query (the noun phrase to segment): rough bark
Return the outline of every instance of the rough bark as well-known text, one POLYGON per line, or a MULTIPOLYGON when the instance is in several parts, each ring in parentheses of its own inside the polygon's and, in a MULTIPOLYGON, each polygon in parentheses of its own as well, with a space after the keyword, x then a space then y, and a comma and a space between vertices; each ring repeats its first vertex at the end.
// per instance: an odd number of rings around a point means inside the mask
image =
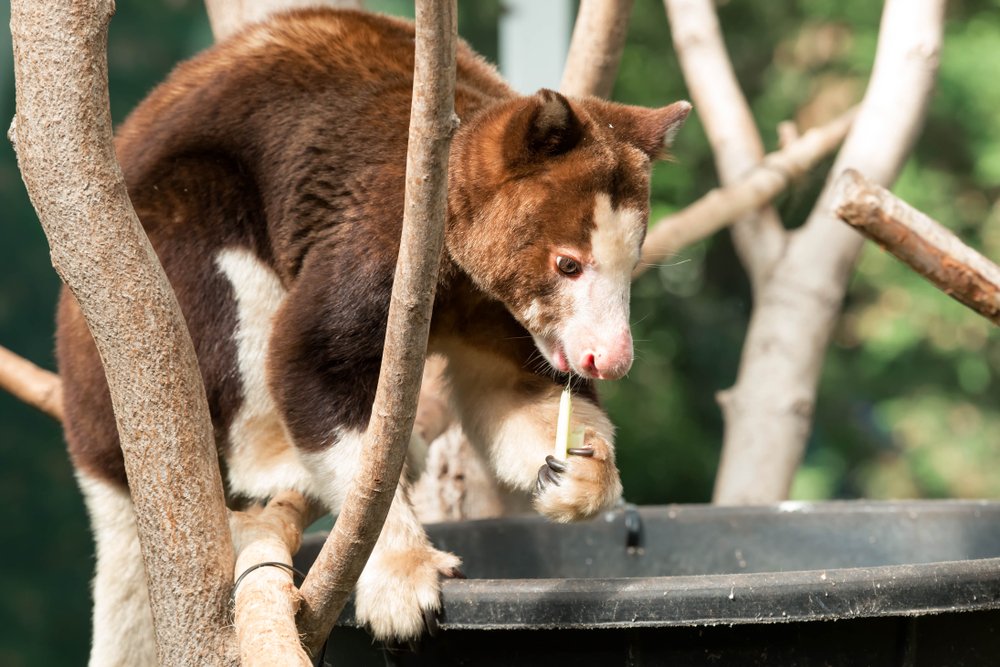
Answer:
MULTIPOLYGON (((821 366, 863 238, 837 220, 832 207, 833 189, 829 181, 805 225, 788 236, 788 247, 778 261, 767 264, 766 280, 759 284, 735 387, 719 395, 726 422, 723 454, 715 491, 715 502, 730 504, 773 502, 785 498, 803 454, 810 427, 821 366)), ((878 184, 889 184, 896 178, 922 124, 936 74, 945 0, 886 0, 873 72, 861 107, 831 173, 853 167, 878 184)))
POLYGON ((447 163, 451 137, 458 124, 453 108, 455 77, 456 1, 419 0, 416 5, 416 44, 413 94, 406 171, 406 193, 400 252, 393 287, 382 366, 371 418, 364 440, 362 461, 334 528, 301 588, 304 604, 299 616, 305 644, 312 652, 320 647, 341 611, 377 539, 394 494, 412 432, 425 356, 431 311, 442 249, 447 189, 447 163))
POLYGON ((274 13, 297 8, 324 6, 360 9, 363 5, 363 0, 205 0, 206 7, 213 33, 217 41, 221 41, 233 34, 247 24, 261 21, 274 13))
POLYGON ((239 583, 234 592, 234 620, 239 646, 241 667, 271 667, 276 665, 309 667, 312 663, 300 642, 295 620, 300 601, 291 570, 273 566, 255 567, 262 563, 282 563, 290 567, 293 555, 299 548, 303 531, 316 513, 305 497, 296 492, 284 492, 272 499, 265 508, 246 512, 234 512, 231 516, 231 525, 237 554, 234 576, 239 583))
POLYGON ((62 384, 59 376, 34 364, 0 345, 0 387, 26 403, 35 407, 61 422, 63 417, 62 394, 62 384))
POLYGON ((582 0, 574 27, 560 88, 562 93, 572 96, 587 96, 610 97, 624 47, 633 0, 582 0))
POLYGON ((871 183, 855 170, 848 169, 838 178, 833 187, 837 195, 834 206, 837 216, 902 261, 945 293, 995 324, 1000 325, 1000 267, 967 245, 945 227, 899 199, 883 188, 871 183))
POLYGON ((823 126, 810 129, 804 135, 789 139, 789 143, 779 151, 769 154, 755 167, 731 185, 714 189, 692 204, 675 214, 663 218, 653 226, 643 245, 641 262, 633 275, 638 276, 650 267, 672 256, 685 247, 709 236, 735 220, 753 213, 769 202, 788 187, 792 181, 806 173, 835 149, 844 139, 857 110, 853 109, 823 126))
POLYGON ((107 85, 106 29, 114 8, 111 0, 14 0, 11 4, 11 26, 14 48, 17 118, 12 133, 24 182, 48 238, 54 267, 75 296, 92 333, 105 366, 132 495, 149 586, 160 663, 164 665, 227 665, 236 663, 235 636, 227 620, 233 553, 206 398, 193 347, 173 292, 131 206, 113 149, 107 85))
MULTIPOLYGON (((734 184, 762 161, 764 154, 763 144, 746 100, 740 88, 727 53, 712 0, 664 0, 670 23, 671 32, 684 77, 712 148, 721 183, 725 186, 734 184)), ((773 207, 767 206, 742 218, 732 226, 733 241, 755 289, 767 275, 769 265, 782 254, 786 240, 781 221, 773 207)))

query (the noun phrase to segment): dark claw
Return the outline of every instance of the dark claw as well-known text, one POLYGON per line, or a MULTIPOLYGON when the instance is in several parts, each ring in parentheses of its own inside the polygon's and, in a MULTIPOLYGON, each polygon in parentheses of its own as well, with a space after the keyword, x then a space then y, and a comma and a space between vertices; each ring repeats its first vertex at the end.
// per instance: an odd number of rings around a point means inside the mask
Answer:
POLYGON ((562 473, 566 471, 567 467, 565 462, 555 458, 553 455, 548 455, 545 460, 549 468, 550 468, 557 473, 562 473))
POLYGON ((440 627, 437 618, 437 613, 432 610, 424 609, 422 612, 425 626, 428 636, 433 637, 431 638, 437 637, 440 627))
POLYGON ((559 475, 547 464, 545 464, 540 467, 537 478, 536 486, 536 490, 539 494, 545 489, 548 484, 560 485, 559 475))
POLYGON ((579 448, 571 448, 567 450, 569 455, 581 456, 586 457, 593 457, 595 453, 594 449, 590 447, 583 447, 579 448))
POLYGON ((452 568, 446 572, 442 573, 442 576, 453 579, 467 579, 466 575, 458 568, 452 568))

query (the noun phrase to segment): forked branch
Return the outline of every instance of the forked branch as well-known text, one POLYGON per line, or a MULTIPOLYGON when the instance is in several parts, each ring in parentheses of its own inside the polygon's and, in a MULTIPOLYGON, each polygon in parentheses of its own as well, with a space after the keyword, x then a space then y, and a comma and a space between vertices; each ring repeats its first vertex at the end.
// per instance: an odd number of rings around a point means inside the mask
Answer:
MULTIPOLYGON (((726 423, 723 453, 713 499, 722 504, 772 503, 787 497, 810 431, 822 362, 863 239, 835 218, 831 184, 829 180, 805 224, 790 235, 787 247, 757 292, 735 387, 718 395, 726 423)), ((834 175, 852 166, 882 185, 895 180, 921 128, 935 82, 943 23, 945 0, 887 0, 884 7, 873 70, 862 104, 833 166, 834 175)))
POLYGON ((643 245, 641 262, 634 273, 636 277, 689 245, 706 238, 736 220, 754 212, 770 202, 796 179, 806 173, 841 144, 857 111, 853 109, 825 125, 811 129, 780 150, 767 155, 762 162, 731 185, 714 189, 679 212, 663 218, 653 226, 643 245))

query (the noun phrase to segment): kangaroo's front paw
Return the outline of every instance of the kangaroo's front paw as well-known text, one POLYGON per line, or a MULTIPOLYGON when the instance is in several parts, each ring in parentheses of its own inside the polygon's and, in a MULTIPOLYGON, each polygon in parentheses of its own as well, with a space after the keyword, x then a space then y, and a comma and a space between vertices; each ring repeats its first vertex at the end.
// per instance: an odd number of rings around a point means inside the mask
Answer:
POLYGON ((584 436, 584 447, 571 449, 565 462, 550 456, 539 470, 534 505, 539 512, 556 521, 566 522, 587 518, 612 505, 621 497, 622 489, 612 449, 608 442, 594 430, 588 428, 584 436))
POLYGON ((375 638, 382 641, 405 642, 419 638, 426 628, 432 632, 436 630, 436 615, 440 608, 440 577, 460 577, 460 559, 452 554, 437 550, 427 544, 412 548, 373 554, 358 581, 356 592, 356 619, 369 627, 375 638))

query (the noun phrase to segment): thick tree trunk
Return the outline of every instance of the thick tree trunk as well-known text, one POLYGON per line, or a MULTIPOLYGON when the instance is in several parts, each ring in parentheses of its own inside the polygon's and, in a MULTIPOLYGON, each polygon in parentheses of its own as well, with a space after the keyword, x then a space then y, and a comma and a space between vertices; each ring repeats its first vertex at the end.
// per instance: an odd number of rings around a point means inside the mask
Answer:
POLYGON ((234 634, 227 618, 233 555, 207 402, 193 347, 173 292, 133 210, 113 150, 107 86, 106 29, 114 8, 111 0, 14 0, 10 7, 15 60, 17 119, 12 131, 24 182, 47 235, 54 267, 75 296, 88 323, 105 366, 132 495, 149 586, 160 663, 164 665, 233 665, 236 661, 234 634))
POLYGON ((394 280, 382 366, 372 414, 364 439, 362 460, 336 524, 301 589, 304 604, 299 618, 305 645, 313 652, 322 645, 343 607, 375 543, 389 509, 398 482, 412 432, 425 356, 434 292, 443 245, 449 147, 458 120, 454 113, 456 14, 455 0, 418 0, 416 7, 416 43, 414 80, 406 172, 406 188, 401 246, 394 280))

